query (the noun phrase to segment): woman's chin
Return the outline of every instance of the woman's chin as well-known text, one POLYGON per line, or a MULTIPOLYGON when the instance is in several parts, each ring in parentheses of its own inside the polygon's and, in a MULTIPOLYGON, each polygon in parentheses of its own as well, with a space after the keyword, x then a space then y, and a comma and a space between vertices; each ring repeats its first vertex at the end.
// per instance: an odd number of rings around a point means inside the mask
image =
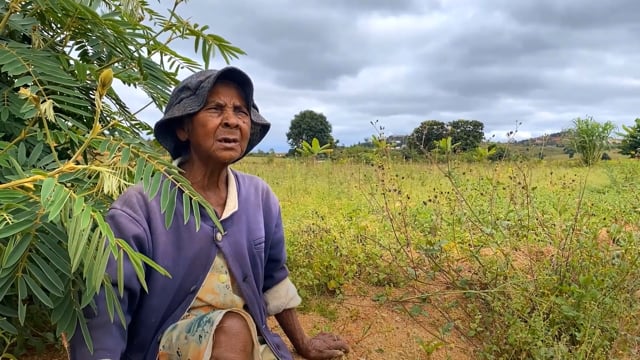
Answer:
POLYGON ((220 162, 225 164, 227 165, 231 164, 236 161, 242 157, 242 151, 237 150, 239 151, 229 151, 219 152, 216 157, 220 162))

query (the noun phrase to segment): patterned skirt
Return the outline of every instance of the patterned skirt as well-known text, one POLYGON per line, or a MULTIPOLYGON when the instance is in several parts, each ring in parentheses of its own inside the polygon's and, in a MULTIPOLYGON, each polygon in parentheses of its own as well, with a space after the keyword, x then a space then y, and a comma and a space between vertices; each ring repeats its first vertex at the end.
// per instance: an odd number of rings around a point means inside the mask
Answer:
POLYGON ((252 359, 257 360, 277 360, 266 343, 265 345, 257 335, 253 321, 250 316, 246 311, 239 309, 226 309, 224 310, 216 310, 200 315, 191 317, 178 321, 166 330, 161 340, 158 357, 159 360, 176 360, 180 359, 201 360, 199 359, 207 360, 211 357, 214 334, 216 328, 225 313, 230 312, 234 312, 240 314, 247 322, 251 330, 254 343, 254 350, 252 359))

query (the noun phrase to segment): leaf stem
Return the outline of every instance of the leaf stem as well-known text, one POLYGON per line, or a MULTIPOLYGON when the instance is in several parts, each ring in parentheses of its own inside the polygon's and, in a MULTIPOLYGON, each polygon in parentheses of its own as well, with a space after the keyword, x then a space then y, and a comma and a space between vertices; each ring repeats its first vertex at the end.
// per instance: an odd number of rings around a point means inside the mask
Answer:
POLYGON ((0 184, 0 190, 14 188, 20 186, 34 183, 38 181, 43 180, 50 177, 55 177, 61 174, 66 173, 73 172, 81 169, 92 168, 91 166, 81 165, 76 165, 70 162, 67 162, 61 167, 54 170, 50 172, 45 175, 34 175, 24 178, 16 180, 6 183, 0 184))
POLYGON ((20 10, 20 4, 21 0, 12 0, 10 4, 8 6, 8 10, 5 14, 0 23, 0 34, 3 34, 8 23, 9 19, 12 15, 20 10))
POLYGON ((101 129, 100 122, 100 116, 102 112, 102 99, 98 93, 96 93, 95 104, 96 102, 96 110, 93 125, 90 133, 85 141, 72 157, 69 161, 71 163, 75 163, 82 153, 86 150, 93 139, 99 134, 101 129))

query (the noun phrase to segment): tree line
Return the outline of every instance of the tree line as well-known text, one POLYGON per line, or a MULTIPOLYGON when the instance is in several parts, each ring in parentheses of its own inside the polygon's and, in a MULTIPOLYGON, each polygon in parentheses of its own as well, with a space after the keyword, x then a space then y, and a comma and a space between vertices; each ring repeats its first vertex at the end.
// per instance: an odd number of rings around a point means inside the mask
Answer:
MULTIPOLYGON (((436 120, 423 121, 419 126, 414 129, 411 135, 398 137, 401 144, 415 150, 432 151, 437 141, 450 136, 453 142, 457 144, 460 151, 471 151, 480 145, 484 138, 484 125, 481 121, 460 119, 447 123, 436 120)), ((294 116, 287 133, 287 141, 290 147, 290 153, 295 153, 297 149, 301 147, 304 142, 312 144, 314 137, 322 145, 330 144, 335 147, 339 142, 332 136, 332 126, 324 114, 309 110, 304 110, 294 116)))
MULTIPOLYGON (((500 144, 487 142, 484 135, 484 124, 477 120, 458 119, 447 123, 437 120, 428 120, 421 122, 409 135, 393 136, 385 139, 388 145, 401 151, 404 158, 417 158, 438 149, 439 143, 448 138, 457 153, 472 153, 477 158, 486 158, 490 160, 501 160, 507 158, 509 154, 505 146, 500 144)), ((616 127, 610 122, 599 122, 590 116, 583 118, 579 117, 573 120, 572 127, 563 131, 562 143, 556 145, 564 148, 564 152, 571 157, 579 153, 584 164, 589 166, 608 156, 605 151, 612 148, 611 137, 616 127)), ((294 116, 286 135, 290 149, 288 155, 313 154, 312 148, 323 149, 323 154, 329 154, 328 149, 350 148, 341 145, 332 135, 332 126, 324 114, 309 110, 304 110, 294 116)), ((640 118, 631 126, 622 126, 622 132, 615 133, 620 140, 616 146, 620 154, 640 158, 640 118)), ((365 139, 365 143, 360 143, 350 146, 356 148, 366 148, 374 146, 372 139, 365 139)))

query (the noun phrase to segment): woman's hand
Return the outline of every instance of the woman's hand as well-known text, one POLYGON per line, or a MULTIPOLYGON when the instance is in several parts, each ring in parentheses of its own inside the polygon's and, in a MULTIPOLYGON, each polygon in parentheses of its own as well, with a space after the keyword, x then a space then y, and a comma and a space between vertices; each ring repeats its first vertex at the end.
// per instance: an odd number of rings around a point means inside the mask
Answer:
POLYGON ((350 351, 348 344, 340 337, 330 333, 322 332, 315 336, 307 339, 299 348, 296 348, 297 352, 306 359, 313 360, 331 359, 343 356, 350 351))
POLYGON ((313 337, 308 337, 304 331, 297 316, 295 309, 287 309, 275 315, 276 319, 298 353, 303 357, 310 360, 318 360, 331 359, 340 357, 351 350, 346 341, 334 334, 323 332, 313 337))

